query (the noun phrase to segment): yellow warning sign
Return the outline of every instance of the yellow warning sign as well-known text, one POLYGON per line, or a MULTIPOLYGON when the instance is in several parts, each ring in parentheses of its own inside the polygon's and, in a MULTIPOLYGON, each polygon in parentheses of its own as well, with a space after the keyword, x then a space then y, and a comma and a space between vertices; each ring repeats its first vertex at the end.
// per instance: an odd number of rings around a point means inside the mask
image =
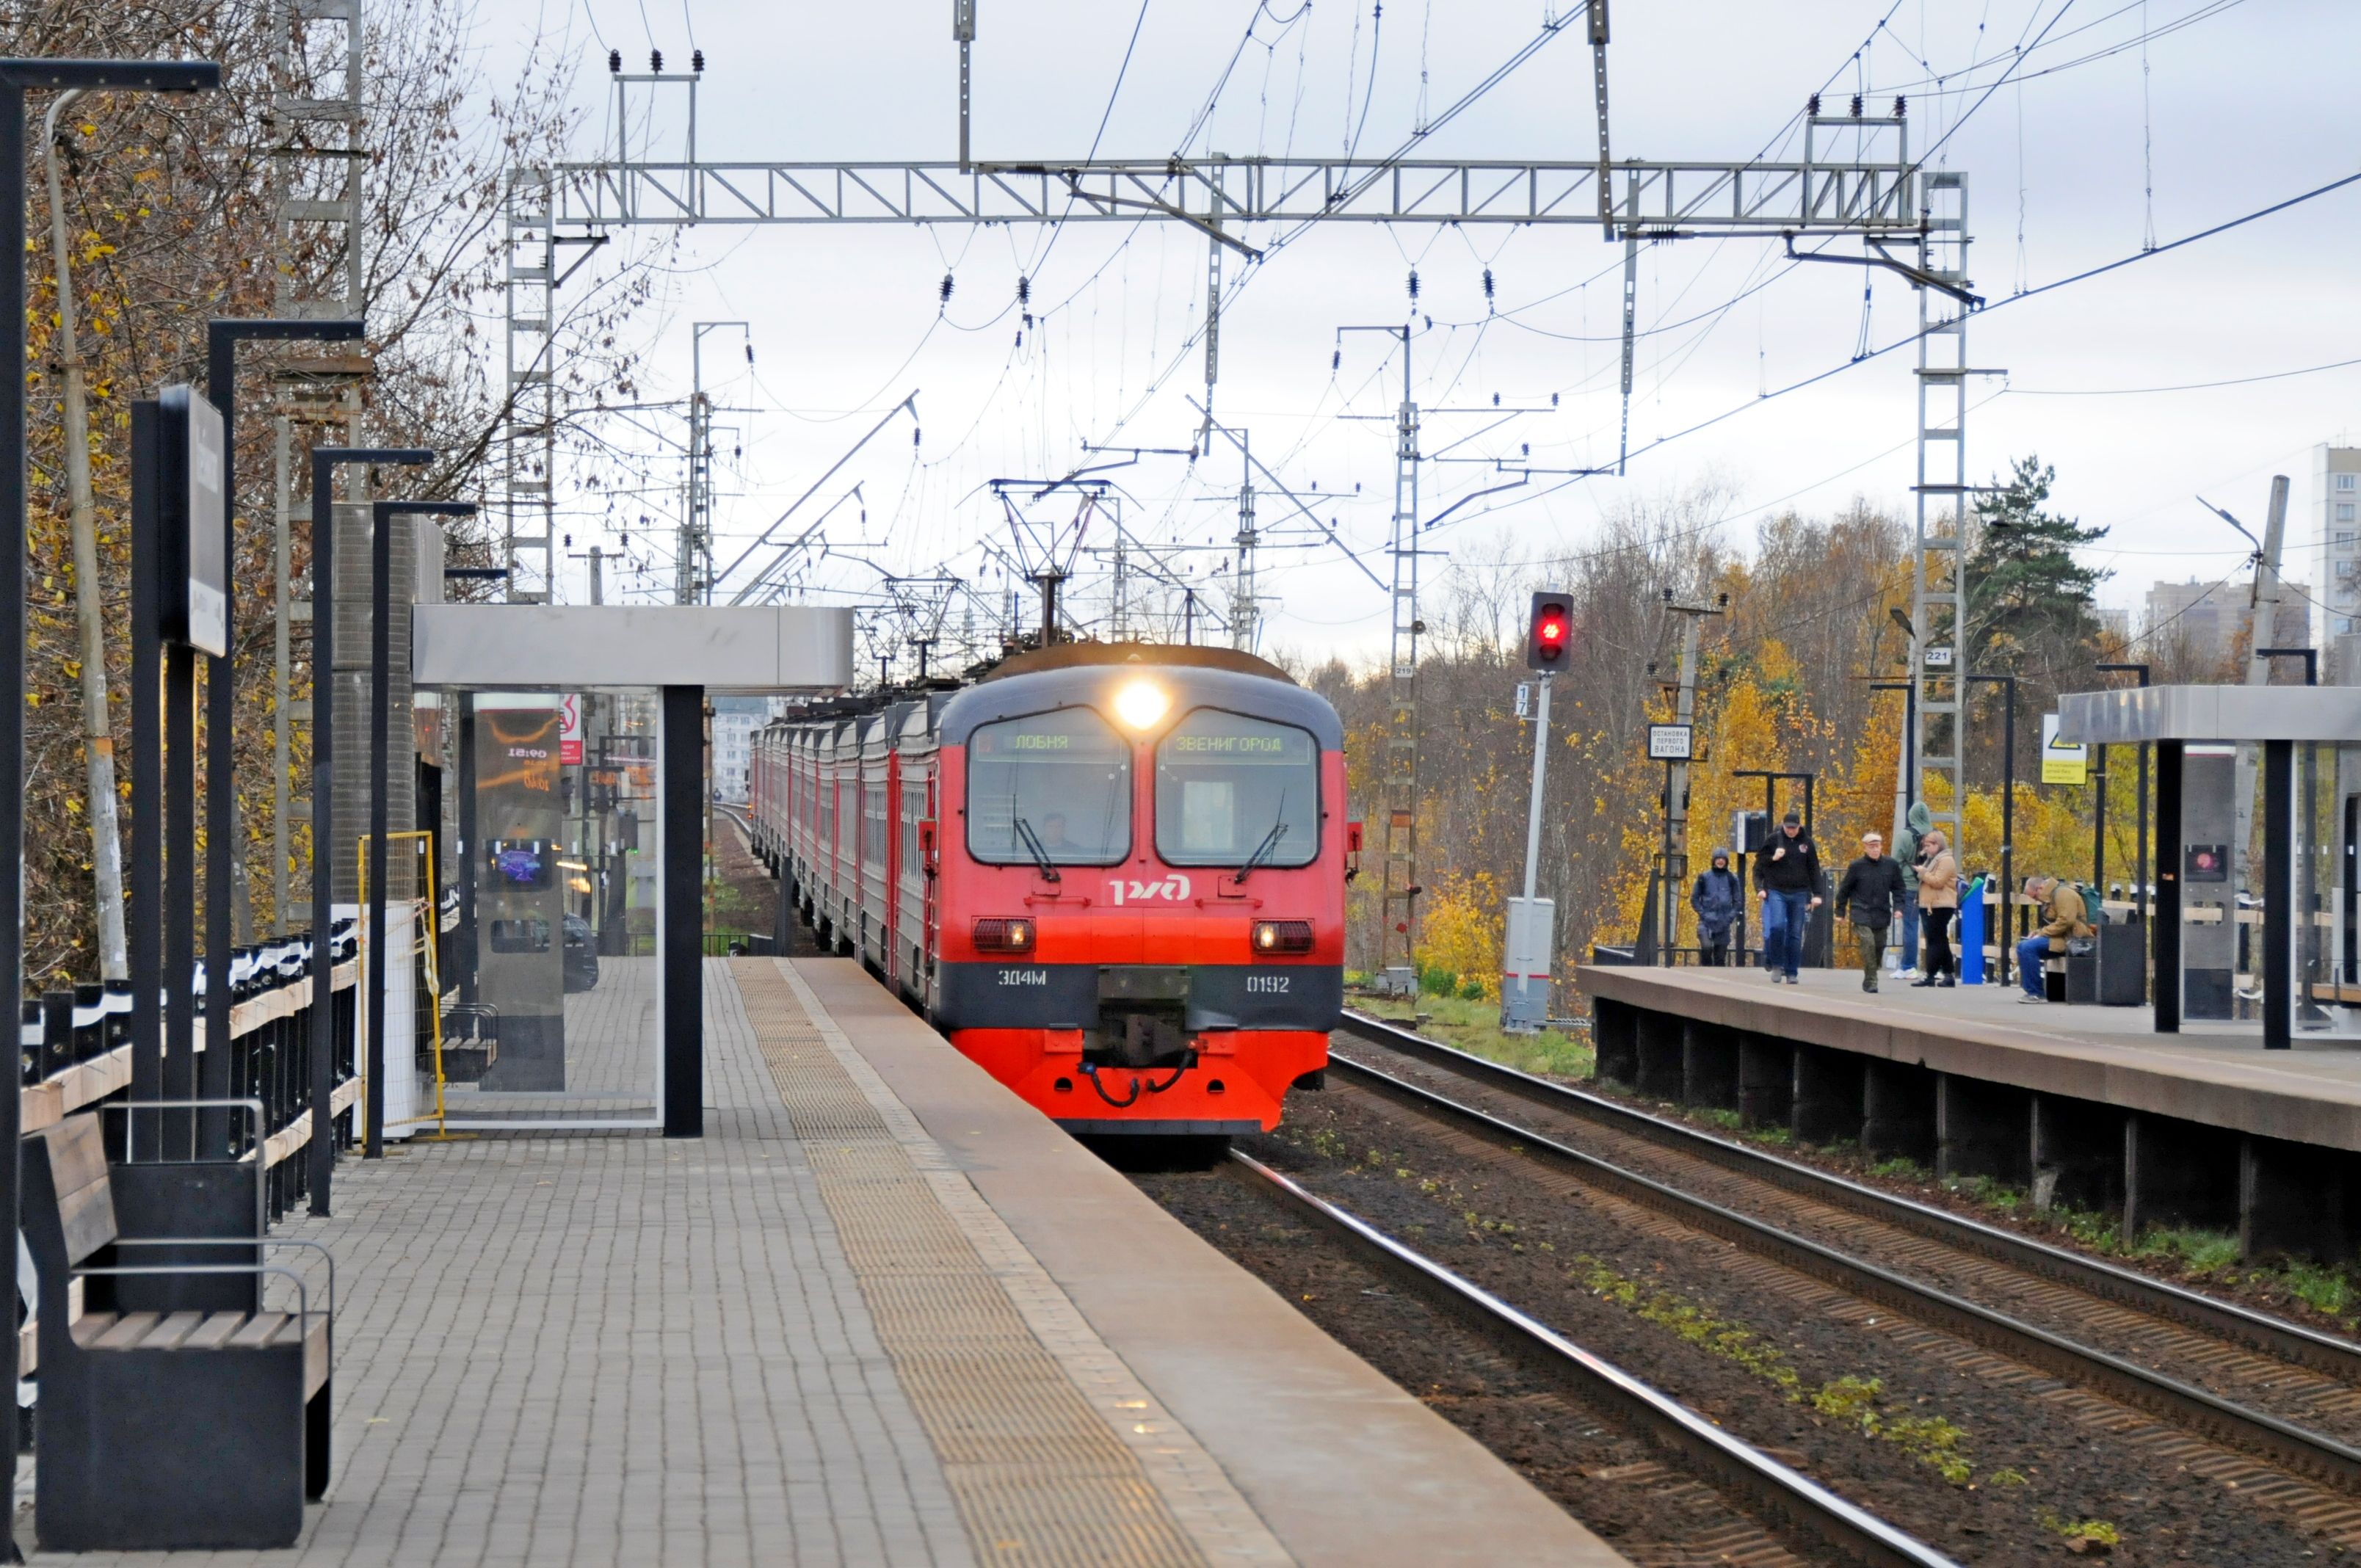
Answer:
POLYGON ((2044 715, 2042 731, 2041 774, 2044 784, 2085 784, 2088 781, 2088 748, 2083 744, 2064 742, 2059 738, 2060 720, 2059 714, 2044 715))

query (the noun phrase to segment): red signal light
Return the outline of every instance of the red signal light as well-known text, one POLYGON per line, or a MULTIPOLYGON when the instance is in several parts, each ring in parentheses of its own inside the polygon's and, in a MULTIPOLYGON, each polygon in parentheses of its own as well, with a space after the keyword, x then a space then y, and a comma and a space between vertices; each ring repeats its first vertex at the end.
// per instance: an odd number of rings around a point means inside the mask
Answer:
POLYGON ((1555 593, 1538 593, 1533 596, 1528 623, 1529 630, 1525 662, 1530 669, 1551 671, 1564 663, 1570 650, 1572 620, 1567 596, 1555 593))

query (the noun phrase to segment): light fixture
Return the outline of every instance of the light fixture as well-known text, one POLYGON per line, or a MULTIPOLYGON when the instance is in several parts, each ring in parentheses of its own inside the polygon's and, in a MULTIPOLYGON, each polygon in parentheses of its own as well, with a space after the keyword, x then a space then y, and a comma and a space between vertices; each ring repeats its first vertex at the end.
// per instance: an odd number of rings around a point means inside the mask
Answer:
POLYGON ((1115 696, 1115 705, 1118 715, 1126 724, 1137 730, 1146 730, 1162 718, 1170 708, 1170 696, 1163 688, 1148 680, 1138 680, 1122 688, 1115 696))

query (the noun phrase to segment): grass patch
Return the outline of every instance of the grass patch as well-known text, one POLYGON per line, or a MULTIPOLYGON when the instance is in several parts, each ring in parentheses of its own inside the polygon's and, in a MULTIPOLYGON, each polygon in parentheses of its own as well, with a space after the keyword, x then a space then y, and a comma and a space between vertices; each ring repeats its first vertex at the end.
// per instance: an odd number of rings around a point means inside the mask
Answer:
POLYGON ((2220 1272, 2235 1266, 2239 1261, 2239 1242, 2235 1234, 2188 1227, 2157 1227, 2145 1233, 2131 1252, 2135 1256, 2176 1258, 2198 1274, 2220 1272))
POLYGON ((1706 1124, 1724 1131, 1736 1132, 1742 1129, 1742 1117, 1739 1112, 1728 1109, 1714 1108, 1701 1110, 1695 1113, 1696 1119, 1706 1124))
POLYGON ((1869 1175, 1887 1179, 1916 1181, 1925 1179, 1931 1174, 1927 1168, 1905 1157, 1894 1157, 1871 1165, 1868 1168, 1869 1175))
POLYGON ((2024 1190, 1986 1175, 1949 1179, 1943 1183, 1947 1190, 1976 1201, 2008 1212, 2015 1212, 2025 1205, 2030 1195, 2024 1190))
POLYGON ((1778 1389, 1789 1402, 1806 1404, 1819 1415, 1847 1425, 1873 1440, 1892 1443, 1957 1486, 1969 1483, 1974 1471, 1963 1450, 1965 1431, 1944 1418, 1916 1415, 1883 1402, 1882 1380, 1847 1376, 1808 1387, 1782 1350, 1741 1323, 1719 1317, 1673 1290, 1634 1280, 1593 1255, 1577 1256, 1571 1267, 1594 1294, 1750 1373, 1778 1389))
POLYGON ((2044 1527, 2086 1552, 2093 1549, 2102 1553, 2110 1552, 2123 1542, 2119 1528, 2110 1521, 2096 1519, 2075 1520, 2067 1519, 2051 1510, 2044 1509, 2038 1517, 2044 1527))
POLYGON ((1528 1036, 1505 1034, 1499 1026, 1499 1003, 1459 996, 1427 994, 1418 998, 1415 1014, 1427 1015, 1424 1024, 1416 1024, 1411 1004, 1401 1000, 1364 997, 1350 999, 1362 1011, 1509 1067, 1540 1076, 1574 1080, 1588 1079, 1595 1066, 1595 1053, 1587 1036, 1553 1029, 1528 1036))

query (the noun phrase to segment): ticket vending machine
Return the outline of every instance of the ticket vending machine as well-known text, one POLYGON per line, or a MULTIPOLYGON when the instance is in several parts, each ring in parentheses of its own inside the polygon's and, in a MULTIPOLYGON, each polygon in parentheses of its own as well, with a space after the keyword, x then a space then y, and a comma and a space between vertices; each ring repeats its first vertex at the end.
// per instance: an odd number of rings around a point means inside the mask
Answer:
POLYGON ((559 706, 551 698, 509 699, 526 706, 494 706, 500 700, 487 693, 475 704, 476 820, 479 839, 466 851, 476 856, 478 992, 498 1042, 497 1053, 479 1083, 486 1092, 556 1092, 566 1087, 564 991, 564 881, 559 862, 564 825, 559 706))
POLYGON ((2180 874, 2181 1017, 2188 1021, 2230 1020, 2236 1015, 2235 977, 2238 968, 2238 883, 2236 874, 2235 815, 2236 747, 2190 743, 2184 750, 2181 778, 2182 833, 2177 854, 2180 874))

